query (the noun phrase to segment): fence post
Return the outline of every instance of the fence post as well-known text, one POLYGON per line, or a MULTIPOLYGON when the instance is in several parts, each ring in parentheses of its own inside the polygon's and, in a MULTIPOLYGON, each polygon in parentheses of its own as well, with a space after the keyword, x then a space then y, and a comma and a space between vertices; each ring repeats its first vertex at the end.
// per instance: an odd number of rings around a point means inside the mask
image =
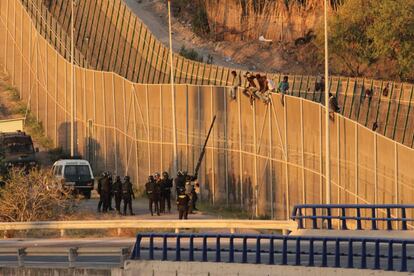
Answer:
POLYGON ((189 244, 189 261, 194 261, 194 236, 192 235, 190 235, 189 244))
POLYGON ((168 259, 168 250, 167 235, 163 235, 163 244, 162 251, 163 249, 162 254, 162 260, 164 261, 168 259))
POLYGON ((392 271, 393 269, 393 242, 392 240, 388 242, 388 248, 387 269, 388 271, 392 271))
POLYGON ((77 248, 69 248, 68 260, 69 264, 69 268, 74 268, 76 260, 77 254, 77 248))
POLYGON ((230 235, 229 242, 229 263, 233 263, 234 261, 234 239, 233 234, 231 237, 230 235))
POLYGON ((128 260, 130 253, 130 249, 128 248, 123 248, 121 249, 120 264, 120 268, 124 268, 124 264, 126 260, 128 260))
POLYGON ((295 265, 299 266, 300 264, 301 266, 301 244, 300 246, 301 239, 299 236, 296 240, 295 261, 295 265))
POLYGON ((246 263, 247 261, 247 237, 244 237, 243 239, 243 243, 242 247, 243 245, 242 254, 242 263, 246 263))
POLYGON ((282 252, 282 263, 280 264, 284 265, 287 265, 287 238, 285 237, 283 237, 282 252))
POLYGON ((366 255, 366 241, 364 240, 362 241, 361 250, 361 264, 360 268, 362 269, 366 269, 367 268, 366 255))
POLYGON ((316 208, 312 208, 312 217, 313 229, 317 229, 318 228, 317 225, 316 210, 316 208))
POLYGON ((347 230, 348 228, 347 229, 346 218, 346 209, 344 208, 342 208, 342 215, 341 219, 342 223, 342 230, 347 230))
POLYGON ((405 241, 403 241, 401 247, 401 266, 400 271, 402 272, 406 272, 407 270, 407 253, 406 246, 407 242, 405 241))
POLYGON ((375 241, 375 245, 374 262, 374 269, 380 269, 380 243, 378 239, 375 241))
POLYGON ((154 238, 152 233, 149 238, 149 259, 152 260, 154 259, 154 238))
POLYGON ((391 209, 389 208, 387 208, 387 230, 392 230, 392 226, 391 215, 391 209))
POLYGON ((274 263, 274 239, 272 236, 269 240, 269 265, 273 265, 274 263))
POLYGON ((139 234, 138 233, 136 243, 134 249, 133 258, 138 260, 140 259, 141 247, 142 236, 143 235, 139 234))
POLYGON ((311 238, 309 241, 309 259, 308 266, 314 266, 314 240, 311 238))
POLYGON ((26 255, 26 248, 19 248, 17 251, 18 266, 21 267, 25 266, 24 265, 24 258, 26 255))
POLYGON ((327 213, 328 219, 327 217, 328 223, 328 229, 332 229, 332 217, 331 219, 332 214, 331 209, 328 205, 327 209, 327 213))
POLYGON ((348 243, 348 263, 347 267, 349 268, 353 268, 354 267, 353 264, 353 241, 351 238, 348 243))
POLYGON ((372 214, 372 230, 377 230, 376 215, 376 210, 375 208, 371 208, 372 214))
POLYGON ((176 238, 176 261, 181 261, 181 244, 180 239, 181 239, 180 235, 177 235, 176 238))
POLYGON ((340 240, 337 238, 335 241, 335 267, 340 267, 340 240))
POLYGON ((261 262, 261 237, 259 237, 261 236, 257 237, 256 242, 256 264, 260 264, 261 262))
POLYGON ((362 230, 361 219, 361 213, 360 208, 357 208, 357 230, 362 230))
POLYGON ((403 208, 401 208, 401 214, 402 226, 402 230, 407 230, 406 212, 406 210, 403 206, 403 208))
POLYGON ((323 239, 322 250, 322 262, 321 267, 326 267, 327 265, 327 240, 325 239, 323 239))
POLYGON ((221 250, 220 239, 220 235, 217 235, 216 240, 216 260, 214 261, 218 262, 221 262, 221 250))
POLYGON ((207 238, 204 234, 203 238, 202 251, 202 260, 203 262, 207 262, 207 238))

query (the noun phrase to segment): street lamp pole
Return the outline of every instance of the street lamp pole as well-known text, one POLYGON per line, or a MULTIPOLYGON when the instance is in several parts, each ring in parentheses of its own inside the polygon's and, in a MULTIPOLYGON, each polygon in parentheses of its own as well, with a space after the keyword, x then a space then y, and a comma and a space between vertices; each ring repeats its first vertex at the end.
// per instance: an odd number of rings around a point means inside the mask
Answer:
POLYGON ((74 157, 75 153, 75 136, 74 124, 75 110, 75 82, 74 61, 74 0, 71 0, 71 109, 70 130, 70 153, 71 157, 74 157))
POLYGON ((331 204, 331 181, 330 160, 330 136, 329 125, 330 121, 329 114, 329 63, 328 56, 329 58, 328 47, 328 19, 327 21, 328 15, 328 0, 324 0, 324 21, 325 43, 325 133, 326 139, 325 143, 326 147, 326 173, 326 204, 331 204))
POLYGON ((169 36, 170 58, 170 66, 171 86, 172 108, 172 118, 173 140, 173 174, 177 173, 178 168, 177 147, 177 141, 176 120, 176 106, 175 101, 174 76, 173 59, 172 38, 171 16, 171 0, 168 0, 168 8, 169 30, 169 36))

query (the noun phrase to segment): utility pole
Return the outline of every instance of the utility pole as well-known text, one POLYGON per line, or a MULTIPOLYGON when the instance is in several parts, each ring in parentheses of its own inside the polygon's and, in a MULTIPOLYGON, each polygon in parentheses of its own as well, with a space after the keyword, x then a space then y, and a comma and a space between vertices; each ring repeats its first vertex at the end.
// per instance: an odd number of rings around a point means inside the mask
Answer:
POLYGON ((71 0, 71 110, 70 131, 70 153, 71 157, 74 157, 75 153, 75 132, 74 128, 75 106, 75 82, 74 61, 74 0, 71 0))
POLYGON ((330 138, 329 125, 330 121, 329 114, 329 63, 328 56, 329 58, 328 47, 328 19, 327 21, 328 15, 328 0, 325 0, 324 9, 324 15, 325 47, 325 128, 326 142, 325 140, 326 148, 326 161, 325 159, 326 167, 326 204, 331 204, 331 185, 330 164, 330 138))
POLYGON ((171 86, 172 108, 172 117, 173 139, 173 174, 177 173, 178 167, 177 146, 177 141, 176 120, 176 108, 175 99, 174 78, 173 57, 172 40, 172 36, 171 15, 171 0, 168 0, 168 7, 169 29, 169 36, 170 58, 170 64, 171 86))

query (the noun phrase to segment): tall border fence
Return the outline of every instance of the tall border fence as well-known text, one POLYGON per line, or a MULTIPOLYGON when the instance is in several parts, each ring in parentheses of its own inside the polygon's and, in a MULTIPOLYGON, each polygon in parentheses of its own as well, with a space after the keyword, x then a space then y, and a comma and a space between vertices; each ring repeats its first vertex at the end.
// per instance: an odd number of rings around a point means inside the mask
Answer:
MULTIPOLYGON (((230 88, 208 85, 181 85, 175 85, 179 164, 181 169, 192 171, 196 163, 213 115, 217 118, 200 172, 201 197, 212 202, 239 206, 258 216, 264 215, 280 219, 288 218, 292 207, 299 203, 326 203, 325 167, 324 108, 311 100, 316 94, 298 97, 287 96, 283 106, 277 94, 272 95, 272 102, 267 105, 257 100, 252 106, 239 89, 236 100, 230 99, 230 88)), ((171 169, 173 152, 171 93, 169 85, 134 83, 114 73, 91 70, 75 66, 75 115, 76 151, 92 162, 95 172, 111 170, 120 175, 129 174, 137 187, 142 187, 149 173, 171 169)), ((12 84, 18 88, 20 96, 43 125, 47 135, 52 138, 56 146, 69 147, 69 135, 71 72, 71 65, 38 31, 29 14, 19 0, 1 0, 0 5, 0 60, 9 74, 12 84)), ((385 203, 408 204, 414 201, 414 174, 411 163, 414 156, 414 150, 383 136, 337 113, 330 123, 332 184, 331 191, 332 203, 385 203)), ((356 83, 349 81, 345 86, 356 87, 356 83)), ((298 88, 294 83, 292 91, 304 91, 298 88)), ((406 216, 412 218, 414 214, 410 209, 406 216)))
MULTIPOLYGON (((153 35, 149 29, 126 5, 122 0, 81 0, 76 2, 74 19, 75 27, 75 43, 76 47, 75 60, 83 67, 94 68, 98 70, 115 72, 133 82, 153 84, 170 82, 170 74, 168 49, 153 35)), ((358 78, 332 77, 330 81, 330 91, 336 95, 341 108, 341 114, 371 129, 375 129, 379 133, 410 147, 414 147, 414 114, 412 109, 414 89, 412 84, 358 78)), ((71 12, 70 1, 21 0, 27 10, 31 14, 36 26, 43 36, 62 54, 68 59, 70 59, 68 34, 70 29, 71 12)), ((174 53, 175 83, 199 85, 231 85, 233 80, 230 73, 234 69, 192 61, 174 53)), ((317 102, 324 102, 324 94, 315 90, 316 77, 290 75, 290 95, 304 98, 317 102)), ((283 77, 277 74, 267 74, 277 82, 283 77)), ((238 70, 239 75, 246 73, 238 70)))

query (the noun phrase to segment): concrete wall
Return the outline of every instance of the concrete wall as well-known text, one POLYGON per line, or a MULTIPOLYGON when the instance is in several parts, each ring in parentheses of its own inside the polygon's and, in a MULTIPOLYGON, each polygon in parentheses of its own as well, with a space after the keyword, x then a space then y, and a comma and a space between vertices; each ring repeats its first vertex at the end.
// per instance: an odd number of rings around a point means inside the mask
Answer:
MULTIPOLYGON (((373 276, 380 275, 382 276, 395 275, 395 272, 367 270, 349 269, 324 268, 297 266, 262 265, 246 264, 210 263, 196 262, 179 262, 157 261, 127 261, 123 275, 128 276, 145 276, 149 275, 156 276, 221 276, 254 276, 296 276, 300 275, 313 276, 328 276, 332 275, 341 276, 363 276, 368 275, 373 276)), ((409 273, 399 273, 399 275, 409 275, 409 273)))

